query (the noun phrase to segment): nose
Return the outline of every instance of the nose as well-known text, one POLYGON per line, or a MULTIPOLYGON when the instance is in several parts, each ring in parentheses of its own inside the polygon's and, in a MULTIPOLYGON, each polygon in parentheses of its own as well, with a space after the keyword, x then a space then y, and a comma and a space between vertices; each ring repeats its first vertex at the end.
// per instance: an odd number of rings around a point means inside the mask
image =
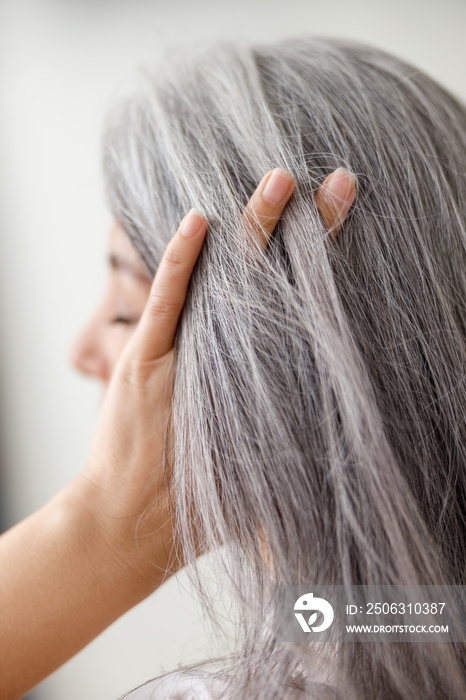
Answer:
POLYGON ((98 378, 107 383, 110 377, 110 370, 108 360, 105 353, 104 346, 99 327, 99 318, 94 318, 84 329, 71 346, 69 353, 69 360, 74 367, 79 371, 98 378))

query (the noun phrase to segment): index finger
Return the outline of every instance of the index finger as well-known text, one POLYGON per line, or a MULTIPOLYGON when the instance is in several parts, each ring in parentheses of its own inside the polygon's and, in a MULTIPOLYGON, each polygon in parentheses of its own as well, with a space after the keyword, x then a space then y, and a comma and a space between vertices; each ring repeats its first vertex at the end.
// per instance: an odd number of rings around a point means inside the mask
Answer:
POLYGON ((287 170, 280 168, 276 168, 267 173, 262 179, 246 206, 242 217, 254 248, 254 242, 264 251, 283 211, 294 190, 295 182, 292 174, 287 170))
POLYGON ((147 303, 133 338, 133 347, 131 351, 141 363, 151 362, 161 357, 173 348, 176 329, 186 297, 187 289, 191 275, 204 241, 207 228, 207 224, 204 214, 194 207, 183 219, 178 230, 167 246, 154 278, 147 303))

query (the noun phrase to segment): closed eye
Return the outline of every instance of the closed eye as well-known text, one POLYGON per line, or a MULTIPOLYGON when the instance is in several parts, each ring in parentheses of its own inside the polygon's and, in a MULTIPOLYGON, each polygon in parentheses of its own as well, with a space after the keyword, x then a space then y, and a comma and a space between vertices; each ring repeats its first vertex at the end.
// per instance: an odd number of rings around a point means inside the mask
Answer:
POLYGON ((112 324, 117 324, 117 323, 129 325, 136 324, 139 320, 139 318, 134 318, 136 319, 118 316, 114 318, 111 321, 112 324))

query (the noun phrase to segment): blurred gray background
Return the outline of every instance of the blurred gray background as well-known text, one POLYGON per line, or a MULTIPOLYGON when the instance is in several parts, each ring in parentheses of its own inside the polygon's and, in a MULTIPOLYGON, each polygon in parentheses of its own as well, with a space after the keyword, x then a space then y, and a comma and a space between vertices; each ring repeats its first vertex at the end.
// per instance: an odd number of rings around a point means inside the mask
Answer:
MULTIPOLYGON (((237 37, 266 41, 305 33, 356 38, 389 50, 431 74, 465 101, 466 5, 465 0, 352 0, 238 0, 226 2, 211 0, 93 0, 0 0, 0 346, 1 528, 7 528, 43 504, 85 465, 102 391, 94 381, 77 374, 68 363, 68 349, 101 297, 106 277, 105 259, 110 218, 104 206, 99 161, 99 141, 105 113, 112 95, 137 65, 155 62, 166 47, 237 37)), ((218 652, 183 572, 134 609, 35 690, 35 700, 109 700, 162 671, 218 652)), ((206 573, 212 562, 205 558, 206 573)))

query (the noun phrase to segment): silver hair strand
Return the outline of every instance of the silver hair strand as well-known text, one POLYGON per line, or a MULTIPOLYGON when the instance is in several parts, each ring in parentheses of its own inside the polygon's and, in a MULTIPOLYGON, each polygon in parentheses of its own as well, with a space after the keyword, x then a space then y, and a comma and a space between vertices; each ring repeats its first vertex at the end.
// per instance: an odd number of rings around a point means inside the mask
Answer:
POLYGON ((175 342, 176 374, 166 449, 174 458, 172 489, 176 533, 205 608, 210 611, 209 593, 196 566, 199 542, 203 551, 220 547, 224 571, 237 603, 239 633, 235 652, 225 663, 228 697, 261 700, 305 698, 432 698, 450 700, 466 697, 465 648, 461 643, 403 644, 352 643, 329 646, 276 643, 271 626, 270 594, 276 584, 466 584, 466 409, 465 399, 466 319, 466 109, 455 97, 419 70, 382 51, 350 41, 303 37, 264 45, 243 41, 219 43, 200 50, 171 51, 156 71, 141 70, 136 89, 112 110, 104 140, 104 166, 110 205, 152 273, 183 216, 194 205, 207 215, 208 233, 190 283, 175 342), (284 167, 293 173, 297 187, 265 251, 251 240, 241 221, 242 210, 262 177, 271 167, 284 167), (330 242, 313 198, 324 178, 340 165, 357 176, 357 199, 336 240, 330 242))

